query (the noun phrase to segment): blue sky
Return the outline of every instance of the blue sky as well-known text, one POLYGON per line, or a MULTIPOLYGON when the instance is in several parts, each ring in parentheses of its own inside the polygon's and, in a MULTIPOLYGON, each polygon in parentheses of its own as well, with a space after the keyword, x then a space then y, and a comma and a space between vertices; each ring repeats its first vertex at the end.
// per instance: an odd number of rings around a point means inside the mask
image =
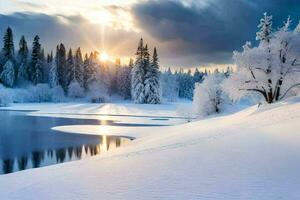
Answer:
POLYGON ((106 50, 110 55, 126 59, 134 56, 137 43, 140 37, 144 37, 151 47, 157 46, 160 55, 161 65, 166 66, 186 67, 224 65, 232 64, 232 51, 239 50, 244 43, 249 40, 255 42, 255 35, 259 21, 264 12, 272 13, 274 20, 274 27, 278 27, 290 15, 295 26, 300 19, 300 4, 299 0, 207 0, 139 0, 51 0, 0 0, 0 32, 4 32, 6 26, 11 26, 15 33, 15 45, 23 33, 30 42, 35 34, 39 34, 42 39, 42 43, 47 51, 54 49, 57 43, 63 42, 73 48, 80 46, 86 51, 93 50, 106 50))

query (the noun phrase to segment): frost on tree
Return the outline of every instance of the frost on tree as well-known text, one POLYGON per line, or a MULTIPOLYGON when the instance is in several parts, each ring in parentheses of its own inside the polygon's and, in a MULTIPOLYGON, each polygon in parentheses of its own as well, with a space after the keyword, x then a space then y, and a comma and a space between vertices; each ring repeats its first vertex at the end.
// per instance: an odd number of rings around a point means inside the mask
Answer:
POLYGON ((118 74, 117 81, 117 89, 119 94, 125 99, 130 99, 131 97, 131 73, 133 66, 133 59, 130 59, 129 65, 128 66, 124 66, 120 68, 120 70, 118 74))
POLYGON ((300 85, 300 32, 296 30, 290 30, 291 21, 289 17, 282 28, 274 32, 272 28, 272 17, 265 14, 263 19, 261 20, 260 29, 257 34, 257 38, 260 42, 258 46, 254 47, 248 41, 243 47, 243 52, 234 52, 234 58, 237 69, 236 73, 232 74, 228 81, 224 85, 224 87, 229 93, 232 99, 238 99, 241 97, 250 93, 255 93, 260 94, 267 103, 272 103, 280 100, 291 94, 293 90, 300 85))
POLYGON ((156 49, 154 49, 152 60, 150 62, 150 55, 148 50, 148 46, 143 44, 143 39, 141 39, 139 43, 136 55, 136 61, 134 66, 132 70, 131 83, 131 90, 132 98, 135 103, 157 104, 161 102, 161 96, 160 83, 159 78, 160 80, 160 75, 158 63, 158 58, 156 49))
POLYGON ((136 61, 133 69, 132 70, 131 88, 132 98, 133 99, 135 103, 145 103, 145 90, 144 81, 145 71, 144 66, 145 62, 144 51, 143 39, 141 39, 137 50, 136 57, 136 61))
POLYGON ((19 49, 17 59, 18 66, 17 81, 21 84, 29 79, 27 64, 28 66, 28 55, 29 51, 28 48, 27 43, 24 36, 22 36, 19 43, 19 49))
POLYGON ((175 74, 172 73, 170 68, 168 68, 168 70, 161 75, 161 81, 162 94, 163 98, 167 99, 169 101, 174 101, 178 99, 179 95, 179 85, 175 74))
POLYGON ((158 61, 158 57, 156 48, 154 48, 153 56, 152 61, 148 66, 147 70, 146 68, 145 81, 145 93, 146 103, 151 104, 157 104, 161 103, 161 98, 160 79, 160 75, 158 61))
POLYGON ((84 95, 84 90, 81 86, 79 82, 77 80, 73 80, 70 84, 68 88, 68 96, 74 98, 82 98, 84 95))
POLYGON ((39 36, 35 36, 33 43, 32 51, 31 60, 29 67, 29 71, 30 79, 34 85, 38 85, 37 84, 42 82, 43 78, 43 63, 41 55, 41 46, 39 42, 39 36))
POLYGON ((12 87, 14 85, 15 79, 15 71, 14 66, 12 62, 13 61, 8 60, 3 67, 3 70, 0 76, 1 80, 4 85, 8 87, 12 87))
POLYGON ((226 101, 226 96, 224 93, 221 85, 225 77, 226 76, 222 73, 213 73, 213 74, 206 76, 203 82, 204 83, 196 83, 195 86, 194 93, 194 97, 193 101, 194 109, 195 114, 199 116, 203 116, 215 113, 219 113, 222 109, 226 101))
POLYGON ((59 85, 58 78, 58 74, 56 62, 53 59, 50 64, 51 64, 50 68, 49 77, 49 84, 51 88, 53 88, 59 85))

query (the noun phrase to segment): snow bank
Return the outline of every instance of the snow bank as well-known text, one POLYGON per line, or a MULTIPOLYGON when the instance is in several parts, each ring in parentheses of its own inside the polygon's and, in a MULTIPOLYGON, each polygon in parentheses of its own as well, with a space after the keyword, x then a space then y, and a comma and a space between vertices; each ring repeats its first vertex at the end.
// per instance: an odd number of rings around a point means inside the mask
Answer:
MULTIPOLYGON (((216 118, 208 119, 176 126, 148 128, 119 131, 120 136, 127 132, 136 131, 136 136, 141 132, 142 136, 123 148, 89 159, 67 163, 0 176, 0 199, 65 199, 179 199, 215 199, 219 200, 252 199, 256 200, 293 199, 300 199, 299 184, 300 186, 300 131, 300 98, 280 103, 270 107, 265 106, 258 109, 254 106, 235 114, 216 118)), ((113 108, 113 104, 102 105, 102 108, 111 107, 115 112, 138 110, 138 107, 127 105, 113 108)), ((140 112, 147 114, 147 109, 141 108, 140 112)), ((158 109, 152 112, 159 113, 158 109)))

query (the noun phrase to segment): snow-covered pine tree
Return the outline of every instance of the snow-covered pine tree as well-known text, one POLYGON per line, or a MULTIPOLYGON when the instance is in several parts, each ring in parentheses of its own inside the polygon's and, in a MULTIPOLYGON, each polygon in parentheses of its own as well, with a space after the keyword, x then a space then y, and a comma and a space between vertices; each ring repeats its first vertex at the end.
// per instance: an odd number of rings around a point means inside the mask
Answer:
POLYGON ((2 82, 5 86, 9 87, 13 87, 15 80, 15 71, 14 66, 11 60, 7 60, 7 61, 3 67, 3 70, 0 76, 2 82))
POLYGON ((42 66, 42 83, 48 83, 49 81, 49 74, 51 66, 47 63, 47 60, 45 56, 44 48, 41 49, 40 59, 42 66))
POLYGON ((83 86, 86 91, 87 91, 88 87, 88 85, 87 81, 89 77, 88 77, 89 75, 88 70, 89 62, 89 58, 87 54, 85 54, 83 64, 83 86))
POLYGON ((84 65, 81 51, 80 46, 76 51, 74 62, 75 68, 74 67, 75 78, 79 84, 83 87, 83 65, 84 65))
POLYGON ((28 52, 29 54, 27 43, 24 36, 22 36, 19 43, 19 49, 17 57, 18 68, 17 73, 17 80, 18 84, 21 84, 27 81, 29 81, 28 68, 28 52))
POLYGON ((73 79, 74 81, 76 78, 75 67, 73 53, 71 47, 68 52, 66 63, 66 67, 64 71, 64 75, 63 77, 64 81, 64 85, 68 88, 73 79))
POLYGON ((51 88, 55 88, 55 87, 59 86, 58 76, 57 63, 57 57, 54 59, 53 60, 52 51, 51 54, 49 58, 50 69, 49 76, 49 84, 51 88))
POLYGON ((66 82, 64 78, 65 78, 64 74, 66 70, 66 51, 65 46, 61 43, 58 47, 57 45, 56 56, 56 63, 58 75, 58 81, 61 86, 64 90, 65 94, 67 92, 68 86, 67 84, 66 86, 66 82))
POLYGON ((202 72, 201 73, 197 67, 194 74, 194 80, 195 84, 197 82, 202 82, 203 80, 203 76, 204 76, 202 72))
POLYGON ((139 104, 145 103, 145 96, 144 92, 145 88, 144 89, 144 84, 145 68, 144 70, 145 63, 144 50, 143 39, 141 39, 138 46, 136 54, 136 59, 135 64, 132 70, 131 86, 131 90, 132 98, 133 99, 135 103, 141 103, 139 104))
POLYGON ((95 57, 93 52, 91 52, 90 55, 86 61, 85 70, 84 68, 85 89, 88 90, 90 85, 98 79, 97 74, 97 69, 95 65, 96 65, 95 61, 95 57))
POLYGON ((194 80, 190 70, 186 73, 185 73, 182 68, 179 73, 177 75, 177 80, 179 84, 179 97, 183 98, 192 99, 193 97, 194 84, 194 80))
POLYGON ((3 54, 6 60, 5 59, 5 63, 8 59, 14 60, 14 49, 13 34, 12 29, 9 27, 8 27, 5 33, 3 40, 3 45, 4 45, 2 50, 2 54, 3 54))
MULTIPOLYGON (((13 65, 14 67, 15 63, 14 50, 13 33, 11 28, 9 27, 8 27, 3 38, 3 46, 2 51, 0 55, 0 75, 4 68, 5 63, 6 64, 9 59, 13 65)), ((15 66, 14 69, 15 71, 15 66)), ((0 82, 2 81, 1 79, 0 82)))
POLYGON ((169 101, 175 101, 179 96, 179 85, 177 79, 177 71, 174 75, 172 72, 170 68, 168 68, 168 70, 161 75, 161 80, 162 96, 168 100, 169 101))
POLYGON ((145 79, 145 91, 146 103, 149 104, 157 104, 161 103, 161 95, 160 80, 160 76, 158 60, 158 56, 156 48, 154 48, 153 54, 151 62, 146 70, 145 79))
POLYGON ((130 59, 129 65, 127 66, 123 66, 120 70, 118 74, 117 87, 118 93, 125 99, 130 99, 131 97, 131 73, 133 66, 133 59, 130 59))
POLYGON ((41 46, 39 42, 39 38, 40 39, 38 35, 37 34, 34 38, 33 42, 32 49, 31 61, 29 65, 29 74, 31 82, 35 85, 42 82, 43 78, 43 62, 41 59, 41 46))

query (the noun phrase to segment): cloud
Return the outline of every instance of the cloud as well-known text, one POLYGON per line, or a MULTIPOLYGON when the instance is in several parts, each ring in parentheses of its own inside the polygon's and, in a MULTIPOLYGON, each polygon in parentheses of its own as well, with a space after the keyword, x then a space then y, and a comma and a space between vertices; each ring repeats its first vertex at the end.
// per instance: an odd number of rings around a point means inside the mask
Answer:
MULTIPOLYGON (((138 1, 131 6, 97 6, 93 12, 106 10, 112 18, 115 24, 131 15, 133 25, 141 32, 131 29, 125 29, 123 25, 106 26, 102 29, 100 24, 93 21, 87 16, 58 14, 54 15, 26 12, 0 15, 0 38, 7 27, 12 26, 14 33, 16 47, 20 36, 24 34, 30 45, 35 34, 40 35, 42 44, 47 51, 55 49, 57 43, 63 42, 68 47, 76 48, 80 46, 86 51, 105 48, 111 55, 133 57, 139 38, 143 37, 151 48, 157 46, 162 66, 185 66, 189 67, 212 64, 227 64, 232 63, 232 51, 240 49, 245 42, 251 40, 255 43, 255 36, 260 18, 265 10, 274 17, 274 27, 278 27, 290 14, 295 25, 300 18, 300 5, 298 0, 217 0, 167 0, 161 1, 155 0, 138 1)), ((104 20, 104 16, 95 16, 95 19, 104 20)))
POLYGON ((28 2, 26 1, 12 0, 16 5, 22 7, 23 9, 30 10, 41 9, 45 9, 46 7, 46 6, 39 4, 28 2))
MULTIPOLYGON (((110 27, 105 27, 104 29, 98 24, 94 24, 80 15, 65 16, 63 15, 49 15, 37 13, 15 13, 8 15, 0 15, 0 31, 3 33, 9 25, 13 29, 14 35, 15 47, 17 48, 18 41, 21 35, 25 35, 30 45, 35 34, 40 36, 42 45, 45 47, 46 51, 54 50, 57 44, 62 42, 68 47, 76 48, 80 46, 84 51, 99 50, 104 48, 111 54, 119 56, 133 56, 135 51, 135 47, 140 36, 137 33, 123 30, 117 30, 110 27)), ((2 47, 2 42, 0 39, 0 44, 2 47)))
POLYGON ((186 63, 191 64, 201 63, 204 64, 212 62, 217 63, 227 63, 231 62, 232 51, 240 48, 245 41, 254 39, 259 20, 265 11, 273 15, 277 23, 273 25, 278 26, 289 14, 297 22, 300 18, 300 5, 298 0, 255 0, 251 1, 243 0, 216 0, 204 1, 200 4, 195 1, 191 0, 187 2, 170 0, 162 1, 153 0, 143 2, 135 5, 132 9, 136 23, 144 32, 148 33, 155 39, 163 43, 168 43, 174 48, 169 51, 175 51, 175 56, 179 54, 191 59, 190 61, 186 60, 186 63))

